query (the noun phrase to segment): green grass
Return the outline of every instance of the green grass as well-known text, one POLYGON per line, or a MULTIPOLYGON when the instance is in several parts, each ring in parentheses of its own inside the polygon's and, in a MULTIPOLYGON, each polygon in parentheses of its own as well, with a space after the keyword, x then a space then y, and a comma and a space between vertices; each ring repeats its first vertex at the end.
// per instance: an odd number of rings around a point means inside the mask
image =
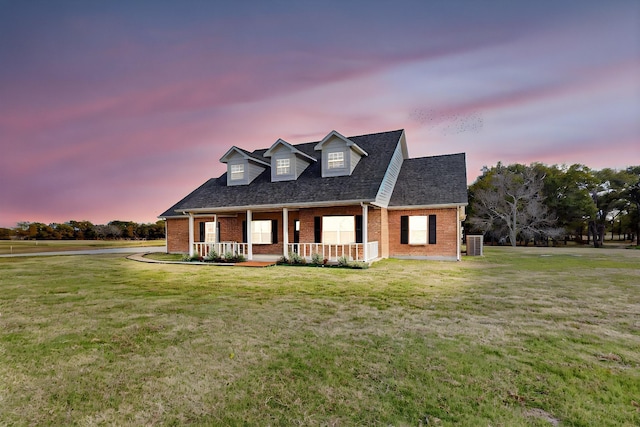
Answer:
POLYGON ((115 255, 0 259, 0 425, 376 425, 611 426, 640 425, 640 252, 631 250, 486 248, 486 257, 465 258, 461 263, 388 260, 376 263, 368 270, 276 267, 262 268, 210 267, 137 263, 115 255))
POLYGON ((37 240, 0 240, 0 254, 17 254, 58 251, 71 251, 110 248, 138 247, 157 246, 165 246, 165 240, 37 240))

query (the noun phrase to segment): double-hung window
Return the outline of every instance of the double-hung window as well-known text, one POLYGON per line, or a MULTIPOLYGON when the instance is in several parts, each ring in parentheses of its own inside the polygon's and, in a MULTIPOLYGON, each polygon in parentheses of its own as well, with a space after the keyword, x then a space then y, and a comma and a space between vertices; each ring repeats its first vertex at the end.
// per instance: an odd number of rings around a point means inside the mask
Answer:
POLYGON ((217 227, 215 222, 206 222, 205 225, 205 237, 204 241, 208 243, 212 243, 216 242, 216 229, 217 227))
POLYGON ((436 244, 436 215, 420 215, 416 216, 401 216, 400 243, 414 245, 436 244))
POLYGON ((288 175, 291 173, 291 169, 290 160, 289 158, 286 158, 282 159, 276 159, 276 175, 288 175))
POLYGON ((409 244, 427 244, 427 216, 409 216, 409 244))
POLYGON ((356 242, 355 223, 355 216, 324 216, 322 219, 322 243, 329 244, 346 244, 356 242))
POLYGON ((340 151, 336 152, 331 152, 327 153, 327 169, 340 169, 345 167, 344 152, 340 151))
POLYGON ((230 167, 231 176, 231 180, 242 180, 244 177, 244 164, 231 164, 230 167))
POLYGON ((272 244, 272 220, 255 220, 251 222, 251 233, 252 243, 257 244, 272 244))

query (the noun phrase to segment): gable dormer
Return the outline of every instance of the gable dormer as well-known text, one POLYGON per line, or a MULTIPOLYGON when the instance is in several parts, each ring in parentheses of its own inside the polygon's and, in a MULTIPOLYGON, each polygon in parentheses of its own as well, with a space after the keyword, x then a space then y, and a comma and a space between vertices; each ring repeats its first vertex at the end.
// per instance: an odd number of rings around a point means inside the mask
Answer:
POLYGON ((351 174, 362 157, 368 156, 368 153, 356 144, 333 129, 321 142, 314 147, 314 150, 322 152, 322 177, 349 176, 351 174))
POLYGON ((248 185, 267 168, 270 164, 246 151, 234 146, 219 160, 223 163, 227 164, 227 186, 242 185, 248 185))
POLYGON ((271 164, 271 182, 296 180, 300 175, 311 163, 316 161, 316 159, 302 152, 282 139, 279 139, 262 155, 266 158, 270 158, 271 164))

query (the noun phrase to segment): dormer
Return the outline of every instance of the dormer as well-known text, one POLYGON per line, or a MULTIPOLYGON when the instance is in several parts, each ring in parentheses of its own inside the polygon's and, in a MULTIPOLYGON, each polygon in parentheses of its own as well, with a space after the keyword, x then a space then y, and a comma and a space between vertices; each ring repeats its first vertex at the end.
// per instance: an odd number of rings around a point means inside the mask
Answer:
POLYGON ((220 159, 220 162, 227 164, 227 186, 244 185, 248 185, 267 168, 270 164, 246 151, 234 146, 220 159))
POLYGON ((313 149, 317 151, 322 151, 322 177, 349 176, 351 174, 362 157, 369 156, 366 152, 356 144, 333 129, 321 142, 319 142, 313 149))
POLYGON ((304 153, 282 139, 278 139, 263 155, 266 158, 270 158, 271 170, 271 182, 296 180, 300 175, 312 162, 316 162, 316 159, 304 153))

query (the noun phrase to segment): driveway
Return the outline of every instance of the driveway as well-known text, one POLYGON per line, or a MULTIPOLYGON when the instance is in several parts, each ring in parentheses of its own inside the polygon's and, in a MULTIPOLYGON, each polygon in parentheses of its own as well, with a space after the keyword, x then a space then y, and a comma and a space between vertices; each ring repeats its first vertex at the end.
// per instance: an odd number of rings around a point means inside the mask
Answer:
POLYGON ((20 257, 43 256, 77 255, 113 254, 139 253, 158 252, 165 252, 165 246, 153 246, 151 247, 140 247, 118 248, 106 248, 102 249, 61 251, 44 252, 17 254, 6 254, 0 255, 0 257, 20 257))

